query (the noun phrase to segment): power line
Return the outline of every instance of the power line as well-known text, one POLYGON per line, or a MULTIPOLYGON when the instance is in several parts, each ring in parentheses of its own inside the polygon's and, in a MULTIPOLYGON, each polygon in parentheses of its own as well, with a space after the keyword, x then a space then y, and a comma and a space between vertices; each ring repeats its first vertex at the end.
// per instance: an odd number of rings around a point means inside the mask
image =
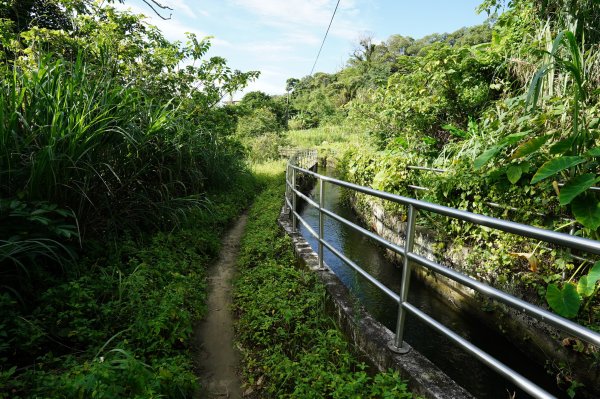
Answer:
POLYGON ((327 29, 316 58, 314 63, 311 69, 311 71, 309 75, 310 76, 312 75, 320 55, 325 42, 329 31, 331 26, 337 10, 341 0, 338 0, 327 29))

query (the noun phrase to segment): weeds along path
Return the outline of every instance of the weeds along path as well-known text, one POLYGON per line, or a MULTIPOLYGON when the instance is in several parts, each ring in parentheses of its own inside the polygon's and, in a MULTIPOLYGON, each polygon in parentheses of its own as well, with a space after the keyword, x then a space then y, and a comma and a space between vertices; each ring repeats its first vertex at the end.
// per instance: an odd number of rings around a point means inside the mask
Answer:
POLYGON ((232 297, 232 282, 239 248, 239 244, 247 219, 247 215, 242 215, 231 230, 225 236, 219 259, 216 264, 209 269, 208 274, 209 281, 207 302, 208 312, 204 320, 198 324, 195 334, 195 338, 198 349, 198 365, 200 372, 201 391, 198 397, 203 398, 241 398, 241 382, 237 374, 239 367, 239 355, 234 346, 234 317, 231 309, 232 297))

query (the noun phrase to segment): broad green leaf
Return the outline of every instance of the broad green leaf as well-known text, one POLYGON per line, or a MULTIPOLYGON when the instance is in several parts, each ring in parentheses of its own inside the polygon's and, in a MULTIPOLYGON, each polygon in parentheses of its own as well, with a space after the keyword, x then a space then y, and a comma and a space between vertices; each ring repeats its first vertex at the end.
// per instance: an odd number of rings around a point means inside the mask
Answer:
POLYGON ((590 270, 587 275, 588 283, 594 284, 600 280, 600 261, 599 261, 594 264, 594 265, 590 270))
POLYGON ((577 292, 583 297, 588 297, 592 295, 594 291, 595 287, 595 283, 592 283, 588 278, 588 276, 582 276, 579 280, 577 287, 577 292))
POLYGON ((600 156, 600 147, 596 147, 589 150, 585 153, 586 156, 595 157, 596 157, 600 156))
POLYGON ((594 197, 587 195, 580 195, 573 200, 571 204, 571 209, 575 219, 585 227, 595 231, 600 225, 600 204, 594 197))
POLYGON ((522 173, 522 170, 520 166, 510 166, 507 170, 506 174, 509 181, 513 184, 517 183, 521 177, 522 173))
POLYGON ((515 151, 511 158, 516 159, 523 157, 532 153, 536 151, 548 141, 553 135, 545 135, 543 136, 537 137, 529 140, 521 144, 515 151))
POLYGON ((546 299, 550 307, 558 314, 564 317, 572 318, 578 314, 581 303, 581 298, 576 289, 575 285, 567 282, 561 291, 555 284, 549 284, 547 288, 546 299))
POLYGON ((502 147, 514 144, 518 142, 524 137, 531 133, 531 130, 526 130, 528 131, 525 131, 508 135, 499 142, 499 146, 502 147))
POLYGON ((504 147, 502 146, 495 146, 485 151, 474 160, 474 166, 475 170, 479 169, 482 167, 492 158, 504 147))
POLYGON ((549 150, 550 154, 561 154, 572 148, 573 144, 573 138, 568 138, 558 142, 551 146, 549 150))
POLYGON ((531 180, 531 184, 534 184, 544 179, 552 176, 563 170, 564 170, 579 164, 585 161, 585 158, 580 156, 562 156, 564 157, 555 158, 544 163, 538 170, 531 180))
POLYGON ((443 129, 449 132, 453 135, 460 138, 464 138, 463 139, 468 137, 468 132, 465 131, 456 127, 451 124, 447 124, 442 126, 443 129))
POLYGON ((566 205, 570 203, 573 199, 582 193, 595 184, 596 178, 594 174, 590 173, 587 173, 582 175, 577 176, 569 181, 564 185, 560 191, 559 201, 561 205, 566 205))

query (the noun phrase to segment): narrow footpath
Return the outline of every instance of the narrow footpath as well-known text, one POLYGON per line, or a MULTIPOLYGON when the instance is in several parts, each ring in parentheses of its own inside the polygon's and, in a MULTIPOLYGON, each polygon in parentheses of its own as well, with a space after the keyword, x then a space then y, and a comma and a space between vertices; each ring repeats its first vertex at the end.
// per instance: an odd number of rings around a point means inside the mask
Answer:
POLYGON ((232 298, 232 280, 235 270, 236 261, 239 250, 239 245, 247 220, 247 215, 242 215, 225 237, 218 262, 209 269, 208 274, 209 283, 207 304, 209 309, 206 318, 198 324, 195 334, 195 338, 198 349, 198 363, 201 387, 199 398, 242 398, 241 383, 238 375, 239 363, 239 354, 234 345, 233 315, 231 310, 232 298))

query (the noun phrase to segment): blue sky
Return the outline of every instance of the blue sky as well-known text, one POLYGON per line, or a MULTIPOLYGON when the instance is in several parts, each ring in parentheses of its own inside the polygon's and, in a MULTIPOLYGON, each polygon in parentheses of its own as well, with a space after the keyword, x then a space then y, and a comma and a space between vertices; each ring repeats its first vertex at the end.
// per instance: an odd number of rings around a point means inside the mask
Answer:
MULTIPOLYGON (((261 70, 261 77, 244 91, 260 90, 272 94, 284 94, 286 79, 292 77, 300 78, 309 74, 337 0, 163 0, 163 4, 167 4, 173 8, 171 20, 164 21, 154 16, 153 12, 140 0, 126 0, 126 4, 119 8, 129 8, 133 12, 147 15, 151 24, 158 26, 168 39, 185 41, 185 32, 192 32, 200 37, 213 36, 211 49, 209 55, 218 55, 227 59, 230 67, 244 71, 261 70)), ((444 1, 440 0, 381 0, 377 1, 359 0, 341 0, 339 7, 315 70, 331 73, 341 69, 362 36, 371 35, 378 44, 394 33, 418 38, 431 33, 451 32, 464 26, 470 26, 483 22, 487 17, 485 13, 478 15, 475 10, 481 0, 444 1)))

